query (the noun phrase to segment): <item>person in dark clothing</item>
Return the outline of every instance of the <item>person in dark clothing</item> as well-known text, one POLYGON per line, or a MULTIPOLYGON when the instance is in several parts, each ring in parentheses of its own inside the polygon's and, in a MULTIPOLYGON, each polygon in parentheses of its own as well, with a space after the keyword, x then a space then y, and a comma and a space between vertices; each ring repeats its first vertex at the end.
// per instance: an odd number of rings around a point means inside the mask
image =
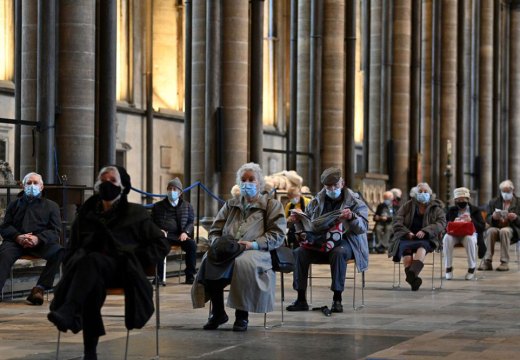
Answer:
MULTIPOLYGON (((178 177, 168 182, 167 189, 167 198, 155 204, 152 209, 152 219, 162 230, 169 242, 173 246, 180 246, 182 250, 186 253, 185 260, 186 266, 185 273, 186 277, 185 284, 193 284, 194 276, 196 273, 196 256, 197 244, 193 238, 194 222, 194 213, 192 205, 182 198, 182 184, 178 177)), ((158 277, 164 287, 164 261, 160 261, 158 265, 158 277)))
POLYGON ((3 241, 0 247, 0 289, 4 286, 5 281, 9 277, 11 269, 15 261, 24 255, 31 255, 43 258, 47 261, 45 267, 27 299, 30 304, 37 305, 42 305, 44 298, 44 291, 53 287, 55 276, 59 269, 62 257, 62 247, 59 242, 61 229, 61 222, 59 206, 54 202, 42 196, 44 185, 40 174, 32 172, 24 176, 23 183, 24 189, 13 202, 8 205, 0 231, 3 241))
POLYGON ((380 254, 385 253, 389 246, 389 242, 393 231, 392 223, 394 215, 397 213, 397 207, 394 207, 393 203, 394 197, 392 191, 387 191, 383 193, 383 197, 384 201, 378 205, 376 211, 374 215, 374 220, 376 224, 374 228, 374 232, 376 236, 377 242, 375 246, 375 251, 380 254))
POLYGON ((96 351, 99 337, 105 334, 101 313, 101 308, 105 300, 107 287, 124 287, 125 299, 125 325, 127 329, 142 328, 154 312, 152 287, 146 276, 145 269, 153 268, 169 251, 169 245, 161 230, 154 224, 149 214, 143 206, 127 202, 127 195, 131 187, 130 177, 124 168, 117 166, 107 166, 100 170, 95 186, 96 194, 89 198, 80 209, 71 229, 71 238, 66 251, 63 276, 56 288, 48 318, 59 330, 65 332, 70 330, 75 334, 83 329, 84 351, 84 359, 90 360, 97 359, 96 351))

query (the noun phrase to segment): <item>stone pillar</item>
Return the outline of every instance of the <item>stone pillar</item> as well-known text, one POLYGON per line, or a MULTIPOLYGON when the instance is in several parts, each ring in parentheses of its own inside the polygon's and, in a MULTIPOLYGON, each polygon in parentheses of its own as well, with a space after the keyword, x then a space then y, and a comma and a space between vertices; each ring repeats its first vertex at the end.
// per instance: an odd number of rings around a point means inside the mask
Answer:
MULTIPOLYGON (((309 110, 310 88, 310 43, 309 39, 310 35, 310 1, 299 1, 298 4, 298 60, 298 69, 297 82, 298 86, 297 103, 297 152, 310 152, 309 145, 309 110)), ((310 180, 310 157, 301 155, 297 157, 297 167, 296 171, 304 178, 304 184, 308 184, 310 180)))
POLYGON ((510 107, 509 130, 509 144, 510 148, 509 155, 509 160, 510 178, 517 187, 520 186, 520 126, 518 126, 520 117, 520 102, 516 99, 520 99, 520 5, 512 5, 510 17, 510 72, 510 107))
MULTIPOLYGON (((344 45, 345 17, 345 4, 344 0, 329 0, 325 2, 324 13, 324 39, 323 43, 322 116, 322 132, 323 136, 322 169, 332 166, 337 166, 344 168, 343 148, 345 132, 343 119, 344 113, 344 91, 345 87, 344 80, 345 76, 344 69, 344 62, 345 50, 344 45)), ((346 171, 353 171, 353 169, 346 169, 346 171)))
MULTIPOLYGON (((441 69, 441 96, 440 100, 441 110, 441 130, 440 165, 439 174, 443 174, 446 170, 448 154, 447 153, 447 142, 451 141, 451 174, 457 167, 456 156, 456 135, 457 113, 457 79, 457 0, 443 0, 442 5, 442 15, 441 19, 442 37, 441 46, 442 46, 441 69)), ((440 187, 438 197, 444 201, 450 200, 450 196, 447 193, 447 189, 454 190, 454 176, 448 179, 446 176, 440 176, 440 187), (449 184, 446 182, 450 180, 449 184)))
MULTIPOLYGON (((27 1, 22 4, 22 60, 23 64, 21 70, 22 97, 21 106, 21 120, 36 121, 37 83, 37 17, 38 1, 27 1)), ((20 172, 21 179, 27 172, 36 171, 36 154, 33 154, 33 148, 36 148, 35 139, 33 136, 33 128, 28 126, 21 126, 21 137, 20 172)))
POLYGON ((249 56, 249 26, 248 19, 249 5, 247 1, 233 2, 223 1, 222 6, 222 65, 221 100, 223 111, 223 138, 222 170, 219 190, 220 194, 228 196, 232 186, 236 184, 236 172, 241 165, 248 161, 248 102, 249 88, 248 84, 249 56))
POLYGON ((94 0, 77 2, 59 2, 59 22, 60 44, 59 48, 58 101, 61 111, 60 115, 56 122, 56 141, 59 165, 59 174, 67 176, 69 184, 92 186, 95 173, 98 169, 94 169, 94 129, 95 107, 95 23, 96 5, 94 0))
MULTIPOLYGON (((431 117, 432 113, 432 40, 432 13, 432 0, 425 0, 422 5, 422 27, 421 31, 422 35, 421 62, 421 123, 421 145, 422 161, 420 167, 422 171, 422 181, 430 181, 432 170, 432 141, 431 137, 432 121, 431 117)), ((415 184, 409 184, 413 186, 415 184)))
MULTIPOLYGON (((205 166, 205 72, 206 56, 205 52, 206 46, 206 2, 203 0, 193 0, 192 5, 193 9, 192 44, 186 44, 186 46, 192 46, 192 85, 191 94, 192 98, 191 117, 192 124, 191 135, 192 146, 191 147, 191 176, 192 182, 199 181, 204 182, 205 166)), ((191 197, 195 212, 197 205, 196 194, 192 194, 191 197)), ((200 196, 200 207, 204 210, 204 202, 205 196, 200 196)))
POLYGON ((392 92, 393 96, 391 105, 392 123, 391 135, 393 144, 393 166, 390 170, 392 181, 392 186, 404 190, 411 188, 407 182, 409 167, 409 121, 410 113, 409 109, 410 93, 411 39, 411 2, 402 0, 396 0, 394 3, 394 58, 392 72, 392 92))
POLYGON ((369 105, 368 118, 369 125, 368 132, 368 149, 366 149, 368 156, 368 172, 373 173, 378 173, 382 172, 381 165, 384 160, 381 156, 380 148, 385 143, 382 137, 382 129, 381 114, 380 110, 381 106, 381 70, 382 18, 382 5, 381 0, 371 0, 370 5, 370 40, 369 89, 369 97, 368 101, 369 105))
POLYGON ((492 163, 493 145, 492 141, 493 127, 492 119, 493 99, 493 34, 494 2, 491 0, 481 0, 480 39, 480 62, 479 79, 480 87, 479 110, 479 145, 480 167, 480 180, 479 203, 486 203, 496 193, 496 189, 492 189, 492 163))

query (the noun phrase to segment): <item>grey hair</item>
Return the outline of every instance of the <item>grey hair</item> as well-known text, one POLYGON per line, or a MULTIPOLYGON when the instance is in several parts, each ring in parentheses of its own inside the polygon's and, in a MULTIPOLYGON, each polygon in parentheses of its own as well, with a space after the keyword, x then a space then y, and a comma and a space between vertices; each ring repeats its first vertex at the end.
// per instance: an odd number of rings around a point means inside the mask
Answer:
POLYGON ((29 177, 33 176, 37 176, 39 179, 40 184, 42 185, 44 184, 43 179, 41 175, 35 172, 31 172, 27 174, 23 177, 22 183, 24 186, 29 178, 29 177))
POLYGON ((417 194, 418 190, 417 186, 413 187, 412 187, 409 194, 410 198, 415 198, 416 194, 417 194))
POLYGON ((508 187, 514 190, 514 185, 512 181, 508 179, 509 180, 505 180, 500 183, 499 188, 501 190, 503 190, 503 188, 508 187))
POLYGON ((239 168, 236 174, 236 184, 240 187, 242 175, 247 171, 251 171, 255 173, 255 176, 258 182, 258 192, 262 192, 264 190, 265 186, 265 181, 262 169, 261 168, 258 164, 251 162, 243 165, 239 168))
POLYGON ((433 193, 433 192, 431 188, 428 183, 424 182, 420 183, 418 183, 416 187, 417 187, 417 193, 419 190, 419 188, 423 188, 427 190, 427 191, 431 196, 433 193))
POLYGON ((124 188, 122 184, 120 174, 118 169, 114 166, 106 166, 101 169, 98 174, 96 182, 94 185, 94 189, 97 193, 99 190, 99 186, 101 183, 101 177, 106 173, 111 171, 115 172, 116 176, 118 179, 119 184, 124 191, 124 188))

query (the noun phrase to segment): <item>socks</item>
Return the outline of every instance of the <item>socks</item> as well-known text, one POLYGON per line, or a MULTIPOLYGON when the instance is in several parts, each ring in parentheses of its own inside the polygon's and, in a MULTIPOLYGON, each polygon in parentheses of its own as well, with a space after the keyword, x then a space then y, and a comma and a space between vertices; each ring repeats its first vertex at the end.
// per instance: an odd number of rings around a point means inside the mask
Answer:
POLYGON ((334 291, 333 300, 333 301, 337 301, 341 302, 342 300, 342 292, 340 291, 334 291))

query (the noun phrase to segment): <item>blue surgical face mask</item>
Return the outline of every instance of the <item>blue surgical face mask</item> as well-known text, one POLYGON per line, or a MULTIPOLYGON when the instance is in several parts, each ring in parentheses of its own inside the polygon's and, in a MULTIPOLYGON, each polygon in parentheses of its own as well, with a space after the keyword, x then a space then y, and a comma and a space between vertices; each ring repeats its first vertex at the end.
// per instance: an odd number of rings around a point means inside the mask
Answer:
POLYGON ((175 190, 168 192, 168 197, 171 202, 175 202, 179 197, 180 196, 180 192, 175 190))
POLYGON ((41 189, 40 191, 40 186, 36 184, 32 184, 30 185, 25 185, 24 187, 24 191, 27 197, 36 197, 40 195, 41 189))
POLYGON ((256 183, 248 182, 242 182, 240 185, 240 191, 243 196, 246 196, 252 198, 256 196, 257 192, 257 185, 256 183))
POLYGON ((340 196, 341 192, 342 189, 340 188, 341 189, 336 189, 332 190, 326 189, 326 194, 329 198, 334 199, 338 198, 340 196))
POLYGON ((385 198, 384 203, 385 205, 390 206, 392 204, 392 200, 386 199, 385 198))
POLYGON ((501 192, 501 193, 503 200, 507 201, 511 201, 513 197, 513 193, 509 192, 501 192))
POLYGON ((295 205, 299 203, 300 202, 300 198, 296 197, 298 198, 291 198, 290 201, 293 205, 295 205))
POLYGON ((416 198, 417 201, 424 204, 428 203, 430 200, 430 194, 426 192, 427 193, 417 193, 416 198))

